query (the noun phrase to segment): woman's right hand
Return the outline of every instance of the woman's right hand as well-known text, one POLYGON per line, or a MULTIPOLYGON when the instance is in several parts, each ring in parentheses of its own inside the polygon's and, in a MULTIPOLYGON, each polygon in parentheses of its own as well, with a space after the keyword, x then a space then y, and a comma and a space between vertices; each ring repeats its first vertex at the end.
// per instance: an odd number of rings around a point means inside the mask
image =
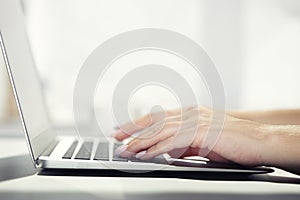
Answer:
POLYGON ((162 153, 168 153, 176 157, 198 155, 207 157, 211 160, 219 162, 233 162, 241 164, 254 166, 263 164, 262 158, 262 154, 264 150, 266 140, 266 136, 263 124, 247 120, 239 119, 224 113, 224 123, 219 136, 212 139, 215 144, 212 149, 209 149, 209 145, 205 142, 210 135, 216 135, 220 131, 219 126, 211 125, 213 110, 203 107, 193 107, 181 111, 180 109, 166 112, 166 116, 162 113, 156 113, 139 118, 133 123, 128 123, 121 126, 114 135, 117 140, 121 141, 136 133, 140 133, 125 146, 121 147, 120 151, 120 156, 127 157, 136 156, 144 160, 150 159, 162 153))

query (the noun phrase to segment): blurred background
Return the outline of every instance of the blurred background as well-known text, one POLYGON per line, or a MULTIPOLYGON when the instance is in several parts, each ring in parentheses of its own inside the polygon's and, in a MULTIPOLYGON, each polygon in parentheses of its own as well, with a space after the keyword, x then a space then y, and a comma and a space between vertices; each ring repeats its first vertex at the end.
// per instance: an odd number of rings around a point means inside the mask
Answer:
MULTIPOLYGON (((73 91, 76 78, 80 68, 90 53, 103 42, 113 36, 126 31, 146 27, 167 29, 175 31, 187 36, 203 47, 214 62, 224 83, 227 109, 263 109, 286 108, 300 108, 299 78, 300 70, 300 0, 294 0, 150 0, 28 0, 21 0, 22 4, 28 33, 34 57, 42 83, 50 116, 56 127, 67 127, 73 123, 73 91)), ((149 88, 135 98, 132 108, 133 117, 137 117, 149 111, 153 104, 160 104, 167 108, 177 107, 173 97, 156 88, 149 88)), ((5 124, 19 123, 16 110, 3 61, 1 56, 0 61, 0 123, 5 124)), ((195 80, 192 84, 200 100, 200 104, 210 105, 209 95, 201 81, 195 80)), ((166 63, 175 68, 189 67, 174 58, 165 59, 164 56, 153 54, 156 63, 166 63)), ((127 59, 120 61, 119 65, 127 66, 132 65, 127 59)), ((109 99, 108 95, 104 92, 96 95, 101 99, 109 99)), ((132 60, 135 66, 143 60, 143 56, 137 55, 140 60, 132 60)), ((113 124, 112 120, 107 126, 108 130, 113 124)), ((99 108, 101 113, 101 104, 99 108)))

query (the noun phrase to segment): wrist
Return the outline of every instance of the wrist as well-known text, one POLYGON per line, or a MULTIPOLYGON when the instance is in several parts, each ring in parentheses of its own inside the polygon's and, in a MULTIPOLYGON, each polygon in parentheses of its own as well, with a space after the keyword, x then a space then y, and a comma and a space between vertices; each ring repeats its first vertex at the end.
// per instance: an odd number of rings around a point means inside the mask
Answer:
POLYGON ((300 174, 300 168, 299 170, 300 162, 299 156, 300 152, 298 145, 300 144, 300 127, 295 125, 270 125, 266 127, 267 135, 264 147, 263 161, 264 165, 271 166, 283 169, 289 171, 293 173, 300 174))
POLYGON ((263 125, 262 126, 262 130, 264 137, 262 141, 261 158, 260 163, 261 161, 262 165, 268 166, 272 165, 273 161, 271 160, 275 159, 273 157, 274 149, 272 149, 276 146, 277 140, 276 136, 274 133, 274 126, 272 125, 265 124, 263 125))
POLYGON ((262 161, 263 165, 270 166, 279 167, 279 168, 285 165, 287 161, 289 153, 288 147, 291 142, 290 139, 292 138, 287 137, 287 135, 284 130, 286 126, 274 125, 264 125, 264 135, 265 135, 263 143, 264 143, 262 151, 262 161))

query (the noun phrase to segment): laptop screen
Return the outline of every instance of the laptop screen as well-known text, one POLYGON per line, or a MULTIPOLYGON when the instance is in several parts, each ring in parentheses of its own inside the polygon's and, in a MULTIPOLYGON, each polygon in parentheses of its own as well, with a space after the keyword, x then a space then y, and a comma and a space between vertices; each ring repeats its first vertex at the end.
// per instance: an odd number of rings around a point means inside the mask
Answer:
POLYGON ((2 53, 11 81, 20 115, 26 135, 32 157, 36 160, 54 141, 55 134, 51 130, 50 123, 47 114, 41 89, 41 87, 35 67, 25 28, 23 21, 23 15, 20 3, 18 0, 0 0, 0 20, 1 42, 1 47, 2 53))

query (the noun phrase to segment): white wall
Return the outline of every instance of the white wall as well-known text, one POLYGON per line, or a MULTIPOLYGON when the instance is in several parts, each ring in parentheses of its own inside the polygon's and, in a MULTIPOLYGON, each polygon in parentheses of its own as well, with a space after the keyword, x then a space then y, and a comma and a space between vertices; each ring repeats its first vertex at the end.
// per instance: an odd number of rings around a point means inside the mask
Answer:
POLYGON ((243 62, 244 68, 244 89, 241 101, 243 107, 250 109, 292 108, 300 108, 300 94, 299 90, 300 82, 299 76, 300 72, 300 11, 300 0, 253 0, 251 1, 245 1, 244 26, 243 26, 245 49, 245 53, 243 62))
MULTIPOLYGON (((28 25, 28 29, 36 60, 37 65, 43 78, 46 91, 46 95, 52 116, 56 122, 71 121, 73 112, 72 107, 72 99, 74 83, 78 72, 81 66, 87 57, 96 47, 109 38, 122 32, 145 27, 152 27, 173 30, 181 33, 197 41, 201 40, 202 30, 199 25, 201 22, 201 13, 202 8, 198 0, 184 1, 186 0, 155 0, 151 1, 145 0, 101 0, 77 1, 71 0, 49 1, 31 0, 26 12, 28 25)), ((109 99, 108 90, 99 97, 109 99)), ((171 103, 166 99, 159 102, 166 105, 171 103)), ((159 65, 159 58, 159 56, 154 58, 159 65)), ((149 107, 144 100, 143 107, 149 107)), ((123 62, 124 65, 130 65, 130 63, 123 62)), ((139 61, 145 61, 142 59, 136 59, 139 61)), ((174 67, 179 64, 173 63, 174 67)))
MULTIPOLYGON (((57 122, 72 122, 72 97, 73 87, 78 70, 85 59, 94 48, 113 35, 129 30, 144 27, 154 27, 170 29, 184 34, 196 41, 205 48, 210 57, 214 60, 223 80, 226 94, 226 105, 228 109, 256 109, 300 107, 300 95, 298 89, 300 82, 298 75, 300 71, 300 60, 298 55, 300 51, 300 11, 299 0, 191 0, 187 1, 181 0, 91 0, 87 1, 71 0, 27 0, 26 13, 29 34, 39 71, 43 79, 48 104, 52 118, 57 122)), ((203 102, 208 102, 205 96, 203 102)))

